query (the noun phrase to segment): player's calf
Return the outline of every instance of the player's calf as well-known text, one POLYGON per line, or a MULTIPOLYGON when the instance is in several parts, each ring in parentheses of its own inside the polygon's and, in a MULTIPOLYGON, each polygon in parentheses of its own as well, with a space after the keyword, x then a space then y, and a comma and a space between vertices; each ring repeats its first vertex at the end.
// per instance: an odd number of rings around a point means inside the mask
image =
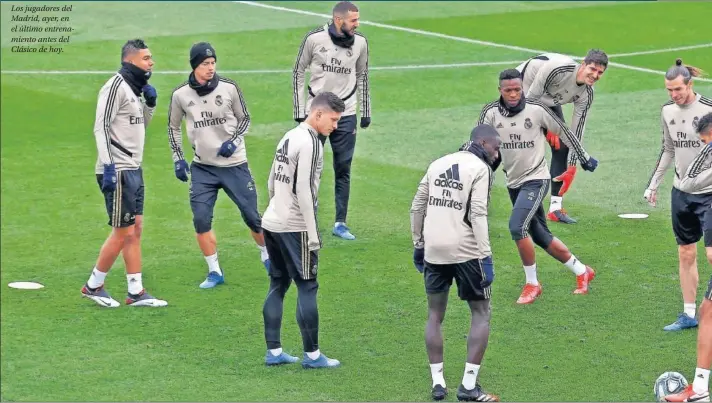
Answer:
POLYGON ((562 241, 557 238, 554 238, 548 248, 546 249, 549 254, 567 267, 576 275, 577 287, 574 291, 574 294, 587 294, 589 291, 589 287, 595 276, 595 271, 589 266, 585 265, 574 255, 570 251, 566 245, 562 241))

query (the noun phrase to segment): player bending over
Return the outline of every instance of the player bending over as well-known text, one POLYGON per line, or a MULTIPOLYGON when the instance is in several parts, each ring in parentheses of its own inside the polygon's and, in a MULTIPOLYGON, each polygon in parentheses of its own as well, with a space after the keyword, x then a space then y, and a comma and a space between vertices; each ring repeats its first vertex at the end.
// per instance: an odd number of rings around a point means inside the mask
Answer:
POLYGON ((156 298, 145 292, 142 282, 141 239, 144 205, 144 187, 142 165, 145 140, 145 129, 152 119, 156 104, 157 96, 155 88, 148 84, 154 64, 151 53, 144 41, 136 39, 127 42, 122 49, 122 68, 106 82, 99 92, 94 129, 98 155, 95 172, 98 184, 103 194, 112 232, 102 246, 95 266, 89 279, 81 290, 82 296, 91 299, 100 306, 115 307, 121 305, 104 290, 104 280, 120 253, 124 256, 128 286, 127 306, 166 306, 167 302, 156 298))
POLYGON ((693 86, 694 82, 693 78, 702 75, 701 70, 683 64, 681 59, 677 59, 675 65, 669 68, 665 76, 665 85, 671 98, 661 109, 662 149, 644 196, 651 206, 655 206, 657 202, 657 192, 667 170, 673 162, 676 175, 673 180, 671 199, 672 226, 678 247, 680 284, 683 298, 683 311, 673 323, 664 327, 664 330, 673 331, 696 327, 699 322, 695 319, 697 290, 699 282, 699 275, 697 265, 697 243, 704 237, 705 247, 712 247, 712 233, 703 232, 703 225, 712 225, 712 216, 709 215, 711 196, 705 194, 712 192, 712 188, 693 194, 681 190, 679 174, 685 172, 704 145, 696 131, 700 118, 706 114, 712 112, 712 100, 695 92, 693 86))
MULTIPOLYGON (((593 86, 607 70, 608 57, 602 50, 592 49, 588 53, 581 64, 567 56, 553 53, 539 55, 516 67, 522 76, 524 91, 527 99, 538 100, 549 108, 564 122, 564 118, 561 105, 573 103, 573 116, 570 129, 581 143, 583 138, 588 112, 593 102, 594 93, 593 86)), ((551 200, 547 219, 563 223, 576 223, 575 219, 571 218, 563 207, 563 197, 571 185, 575 177, 577 156, 569 151, 567 144, 561 144, 560 139, 550 131, 546 136, 551 146, 552 157, 550 175, 553 179, 551 186, 551 200)))
POLYGON ((319 349, 318 339, 319 331, 319 317, 317 305, 318 274, 318 252, 322 245, 317 222, 318 193, 323 164, 323 145, 318 138, 319 134, 329 136, 337 127, 346 105, 335 93, 325 92, 316 96, 312 101, 307 119, 285 134, 278 144, 268 179, 268 185, 270 201, 263 218, 266 245, 271 257, 270 286, 263 308, 264 334, 268 350, 265 359, 267 366, 297 362, 298 358, 283 352, 281 345, 281 326, 284 297, 293 279, 297 287, 297 321, 301 331, 304 353, 302 364, 304 368, 338 367, 341 363, 337 360, 328 358, 319 349))
POLYGON ((500 99, 484 106, 477 124, 488 124, 495 128, 502 139, 501 156, 511 202, 513 207, 509 223, 509 227, 512 238, 516 243, 526 276, 526 283, 517 303, 530 304, 542 294, 542 287, 537 278, 534 243, 571 270, 576 275, 577 285, 574 294, 587 294, 595 273, 591 267, 585 265, 573 255, 562 241, 554 237, 548 228, 542 203, 550 184, 551 177, 547 168, 546 157, 547 133, 553 133, 567 143, 585 170, 593 172, 599 163, 587 154, 578 139, 550 108, 538 101, 526 98, 523 94, 521 74, 515 69, 509 69, 500 73, 499 80, 500 99))
POLYGON ((261 252, 261 259, 268 272, 270 262, 263 236, 255 186, 248 164, 244 139, 250 125, 250 117, 240 87, 233 81, 216 74, 216 51, 209 43, 202 42, 191 46, 189 62, 193 70, 190 74, 188 80, 173 91, 169 108, 168 123, 168 136, 173 155, 175 176, 186 183, 190 171, 190 202, 197 242, 208 265, 208 276, 198 287, 211 288, 224 283, 224 274, 219 264, 216 238, 212 225, 213 213, 219 190, 223 189, 228 196, 237 206, 244 221, 250 229, 252 236, 261 252), (182 150, 181 124, 185 116, 188 139, 194 151, 194 158, 189 168, 182 150))
MULTIPOLYGON (((667 402, 710 402, 709 387, 710 369, 712 365, 712 277, 711 275, 705 297, 700 307, 700 317, 697 344, 697 366, 693 383, 686 388, 682 393, 664 397, 667 402)), ((699 194, 703 191, 709 195, 712 189, 712 113, 708 113, 700 119, 697 125, 697 131, 701 139, 706 145, 692 162, 680 182, 680 190, 689 194, 699 194)), ((704 229, 705 235, 712 230, 712 222, 707 218, 704 223, 704 229)), ((707 259, 712 265, 712 247, 707 246, 706 251, 707 259)))
POLYGON ((500 141, 495 130, 486 124, 473 128, 469 141, 462 146, 459 151, 442 157, 430 164, 425 175, 420 182, 411 207, 411 223, 415 266, 424 276, 428 305, 428 316, 425 334, 426 347, 432 375, 432 399, 443 400, 447 394, 446 383, 443 374, 443 338, 441 326, 445 316, 449 292, 454 278, 457 285, 459 298, 467 302, 471 311, 471 324, 467 345, 467 359, 462 381, 457 391, 457 400, 474 401, 498 401, 497 397, 484 392, 477 381, 478 372, 488 343, 489 334, 491 285, 494 280, 494 268, 490 246, 488 226, 488 206, 493 177, 490 166, 498 157, 500 141))

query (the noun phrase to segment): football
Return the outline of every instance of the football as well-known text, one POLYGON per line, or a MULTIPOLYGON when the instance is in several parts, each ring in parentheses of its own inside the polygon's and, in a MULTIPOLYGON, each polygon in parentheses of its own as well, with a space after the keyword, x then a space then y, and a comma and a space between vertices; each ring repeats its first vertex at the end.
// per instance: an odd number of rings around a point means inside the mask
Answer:
POLYGON ((665 396, 682 392, 688 384, 686 378, 681 374, 677 372, 665 372, 659 376, 655 382, 654 389, 655 396, 657 401, 664 401, 665 396))

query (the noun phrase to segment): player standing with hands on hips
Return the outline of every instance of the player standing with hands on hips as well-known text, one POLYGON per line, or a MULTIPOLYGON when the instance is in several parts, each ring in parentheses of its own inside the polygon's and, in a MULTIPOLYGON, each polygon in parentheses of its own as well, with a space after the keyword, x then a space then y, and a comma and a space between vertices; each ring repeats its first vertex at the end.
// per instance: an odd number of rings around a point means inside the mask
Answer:
MULTIPOLYGON (((329 137, 333 155, 333 165, 335 180, 335 222, 332 234, 343 239, 351 240, 355 239, 346 223, 350 193, 351 166, 356 144, 356 101, 360 98, 361 128, 367 128, 371 122, 371 112, 368 70, 368 44, 366 38, 355 30, 359 27, 359 9, 349 1, 343 1, 336 4, 333 10, 333 21, 308 33, 300 46, 293 74, 293 100, 295 121, 303 122, 315 96, 326 91, 334 93, 345 102, 346 108, 337 128, 329 137), (305 92, 305 70, 310 70, 311 76, 310 81, 305 92)), ((323 145, 327 136, 318 135, 323 145)))
MULTIPOLYGON (((602 50, 592 49, 587 54, 582 63, 578 63, 568 56, 552 53, 539 55, 516 67, 521 74, 526 99, 539 101, 549 107, 564 122, 564 118, 561 105, 573 103, 574 107, 571 130, 582 144, 588 112, 593 103, 594 93, 593 86, 607 70, 608 57, 602 50)), ((576 223, 575 219, 571 218, 563 207, 563 197, 573 182, 576 172, 577 155, 570 151, 566 144, 562 144, 559 137, 550 131, 546 136, 551 146, 552 158, 550 169, 550 175, 553 182, 551 186, 551 201, 547 218, 552 221, 570 224, 576 223)))
POLYGON ((680 283, 683 299, 683 309, 675 322, 663 328, 667 331, 675 331, 697 327, 696 310, 696 301, 699 278, 697 262, 697 243, 704 237, 705 248, 712 248, 712 213, 709 208, 712 203, 712 188, 691 194, 681 189, 680 173, 685 173, 704 145, 697 132, 700 119, 708 113, 712 112, 712 100, 695 92, 693 87, 694 77, 702 76, 702 71, 694 67, 684 65, 681 59, 677 59, 675 65, 669 68, 665 76, 665 85, 671 98, 661 109, 662 149, 651 178, 644 193, 644 197, 653 208, 657 202, 657 192, 667 170, 673 162, 676 175, 673 180, 671 199, 672 228, 678 245, 680 283))
POLYGON ((168 136, 173 155, 175 175, 181 181, 188 181, 188 172, 190 172, 190 202, 197 241, 208 266, 208 276, 198 287, 211 288, 224 283, 224 274, 219 264, 216 236, 212 228, 213 213, 219 190, 223 189, 230 199, 236 204, 260 251, 263 264, 269 271, 269 262, 261 226, 261 219, 257 204, 257 193, 248 164, 244 139, 250 125, 250 116, 240 88, 234 81, 220 76, 216 73, 217 56, 215 50, 209 43, 201 42, 194 44, 190 50, 190 64, 193 70, 188 80, 173 91, 168 113, 168 136), (185 117, 188 137, 194 152, 193 161, 189 169, 183 153, 181 127, 183 117, 185 117))
POLYGON ((98 157, 95 170, 98 184, 103 194, 112 232, 102 246, 98 259, 90 277, 81 291, 82 295, 105 307, 117 307, 121 305, 109 295, 104 286, 105 277, 121 253, 124 259, 128 286, 127 305, 159 307, 168 305, 166 301, 160 300, 145 292, 142 282, 141 236, 143 224, 144 200, 144 186, 142 167, 146 128, 152 119, 156 107, 157 95, 155 88, 148 84, 154 64, 151 53, 144 41, 140 39, 126 41, 122 49, 120 70, 104 84, 99 93, 94 128, 98 157))
POLYGON ((471 131, 470 139, 456 152, 442 157, 431 163, 419 184, 411 208, 411 227, 414 246, 414 263, 418 271, 424 274, 425 287, 428 303, 428 315, 425 338, 432 379, 432 399, 441 400, 447 396, 447 390, 443 372, 443 338, 441 326, 445 316, 450 288, 454 279, 457 285, 459 298, 467 302, 471 311, 471 325, 467 343, 467 360, 462 381, 457 391, 458 400, 475 401, 498 401, 497 397, 484 392, 477 381, 478 372, 488 343, 489 334, 491 285, 494 280, 494 267, 489 239, 488 220, 488 208, 491 188, 494 177, 491 166, 498 158, 501 141, 493 126, 479 125, 471 131))
MULTIPOLYGON (((665 400, 671 402, 710 402, 709 388, 710 372, 712 364, 712 277, 711 275, 705 297, 700 307, 700 316, 697 343, 697 366, 693 383, 689 385, 679 394, 666 396, 665 400)), ((701 194, 712 195, 712 113, 708 113, 699 120, 696 128, 702 142, 706 144, 689 166, 684 176, 680 181, 680 190, 688 194, 701 194)), ((707 218, 704 222, 704 232, 707 233, 712 230, 712 223, 707 218)), ((706 246, 706 253, 708 261, 712 264, 712 247, 706 246)), ((708 203, 708 213, 710 208, 708 203)))
POLYGON ((283 352, 281 344, 281 326, 284 297, 293 279, 297 287, 297 321, 301 331, 304 353, 302 364, 304 368, 338 367, 341 363, 337 360, 328 358, 320 351, 318 342, 319 330, 319 317, 317 305, 318 276, 318 252, 322 246, 317 220, 318 193, 323 164, 323 145, 318 138, 319 134, 329 136, 337 127, 345 108, 342 98, 330 92, 322 92, 313 99, 307 119, 285 134, 278 144, 268 178, 269 204, 264 214, 263 223, 266 244, 271 258, 271 267, 269 271, 270 287, 263 307, 264 333, 268 351, 265 357, 266 365, 275 365, 293 363, 299 359, 283 352))

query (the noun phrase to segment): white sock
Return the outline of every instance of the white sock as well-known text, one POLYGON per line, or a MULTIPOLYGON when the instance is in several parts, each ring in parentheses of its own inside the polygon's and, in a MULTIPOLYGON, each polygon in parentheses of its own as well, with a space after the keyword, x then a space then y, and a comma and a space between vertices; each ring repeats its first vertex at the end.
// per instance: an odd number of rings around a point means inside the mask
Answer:
POLYGON ((684 303, 684 313, 688 315, 689 317, 694 318, 695 318, 696 310, 696 304, 694 303, 684 303))
POLYGON ((262 246, 258 245, 258 247, 260 251, 261 257, 261 261, 264 262, 268 259, 269 259, 269 255, 266 246, 262 246))
POLYGON ((581 262, 572 254, 570 259, 565 263, 565 266, 571 270, 577 276, 585 273, 586 269, 585 265, 581 262))
POLYGON ((345 227, 345 222, 335 222, 334 227, 335 228, 339 226, 340 225, 344 225, 345 227))
POLYGON ((559 196, 551 196, 550 201, 550 205, 549 212, 553 212, 562 208, 563 204, 563 197, 559 196))
POLYGON ((700 394, 704 393, 708 391, 709 378, 710 374, 710 369, 696 368, 695 377, 693 382, 693 386, 692 388, 694 393, 700 394))
POLYGON ((537 279, 536 268, 536 263, 530 266, 523 265, 526 277, 526 282, 529 284, 537 285, 539 284, 537 279))
POLYGON ((138 294, 143 290, 142 279, 142 273, 137 273, 135 274, 127 274, 128 289, 128 293, 134 295, 138 294))
POLYGON ((308 352, 306 353, 309 358, 313 360, 316 360, 321 354, 319 349, 315 350, 317 351, 312 352, 308 352))
POLYGON ((463 377, 462 384, 467 390, 471 390, 475 388, 478 374, 481 365, 472 364, 467 362, 465 366, 465 371, 463 377))
POLYGON ((207 263, 209 268, 209 272, 215 272, 220 275, 224 275, 223 274, 219 266, 218 257, 217 251, 214 255, 205 256, 205 259, 207 263))
POLYGON ((433 381, 432 386, 439 385, 445 388, 446 386, 444 375, 444 363, 440 362, 442 363, 430 364, 432 380, 433 381))
POLYGON ((90 288, 95 289, 100 287, 104 282, 107 275, 107 273, 104 273, 100 271, 95 267, 92 272, 88 281, 87 282, 87 286, 90 288))
POLYGON ((274 349, 270 349, 269 351, 271 355, 275 356, 279 356, 282 352, 283 351, 281 347, 280 348, 274 349))

